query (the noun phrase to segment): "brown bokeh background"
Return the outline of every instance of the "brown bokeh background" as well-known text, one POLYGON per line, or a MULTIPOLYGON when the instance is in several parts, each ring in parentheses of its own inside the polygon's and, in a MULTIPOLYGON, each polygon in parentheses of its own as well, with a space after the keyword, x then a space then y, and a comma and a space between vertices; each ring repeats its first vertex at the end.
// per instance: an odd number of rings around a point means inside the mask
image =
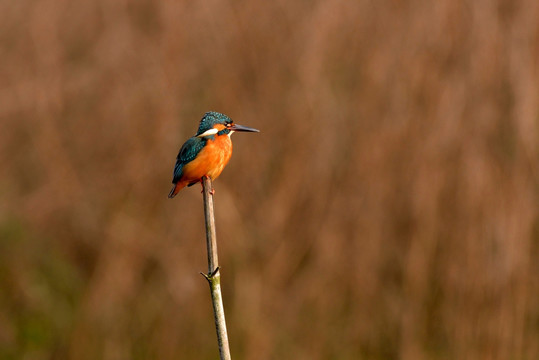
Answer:
POLYGON ((195 132, 200 118, 208 109, 226 113, 239 124, 260 128, 261 134, 235 134, 233 160, 214 185, 223 292, 233 359, 539 359, 539 2, 534 0, 346 1, 111 1, 25 0, 0 2, 0 359, 216 359, 217 349, 209 291, 199 271, 207 270, 202 201, 199 186, 184 190, 173 200, 167 199, 175 156, 182 143, 195 132))

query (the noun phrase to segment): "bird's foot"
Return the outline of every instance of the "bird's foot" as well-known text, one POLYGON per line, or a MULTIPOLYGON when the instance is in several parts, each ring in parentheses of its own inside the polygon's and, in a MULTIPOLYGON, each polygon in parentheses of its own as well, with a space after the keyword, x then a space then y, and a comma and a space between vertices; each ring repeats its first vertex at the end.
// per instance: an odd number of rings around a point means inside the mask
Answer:
MULTIPOLYGON (((209 194, 213 195, 215 194, 215 190, 213 187, 209 192, 209 194)), ((202 188, 201 193, 202 193, 204 192, 204 188, 202 188)))
MULTIPOLYGON (((202 177, 200 182, 201 186, 202 190, 201 188, 201 193, 205 192, 204 191, 204 179, 209 178, 209 177, 205 175, 205 176, 202 177)), ((208 192, 212 195, 216 194, 215 193, 215 189, 212 187, 210 191, 208 192)))

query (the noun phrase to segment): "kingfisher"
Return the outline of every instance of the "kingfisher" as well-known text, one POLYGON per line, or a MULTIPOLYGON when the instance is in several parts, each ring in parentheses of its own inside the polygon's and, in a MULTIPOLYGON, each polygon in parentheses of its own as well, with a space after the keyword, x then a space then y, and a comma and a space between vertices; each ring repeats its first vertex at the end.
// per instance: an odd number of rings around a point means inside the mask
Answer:
POLYGON ((232 154, 232 148, 231 135, 235 132, 259 132, 259 130, 236 124, 226 115, 216 112, 206 112, 200 122, 197 133, 185 142, 178 153, 173 173, 173 186, 168 196, 170 198, 175 197, 180 190, 186 186, 191 186, 199 182, 205 177, 210 177, 213 181, 219 176, 230 159, 232 154))

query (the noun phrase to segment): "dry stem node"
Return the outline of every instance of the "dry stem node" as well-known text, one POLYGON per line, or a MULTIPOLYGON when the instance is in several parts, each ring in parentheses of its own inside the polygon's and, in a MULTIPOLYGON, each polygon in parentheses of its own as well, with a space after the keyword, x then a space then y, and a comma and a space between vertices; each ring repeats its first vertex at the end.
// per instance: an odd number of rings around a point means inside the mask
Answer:
POLYGON ((207 281, 211 284, 213 278, 216 277, 216 276, 220 269, 219 265, 214 271, 214 272, 210 274, 205 274, 207 273, 200 272, 201 275, 204 276, 207 281))

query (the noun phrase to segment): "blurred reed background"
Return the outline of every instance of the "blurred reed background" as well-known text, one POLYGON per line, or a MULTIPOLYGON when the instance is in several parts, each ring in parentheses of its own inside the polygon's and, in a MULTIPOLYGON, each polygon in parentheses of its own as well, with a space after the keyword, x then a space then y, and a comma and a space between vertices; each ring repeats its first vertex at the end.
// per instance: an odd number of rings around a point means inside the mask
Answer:
POLYGON ((199 186, 184 190, 173 201, 167 199, 175 157, 181 144, 196 131, 200 117, 209 109, 226 113, 239 123, 261 129, 261 134, 234 134, 235 152, 227 169, 214 185, 223 291, 233 359, 539 359, 539 2, 534 0, 420 1, 194 1, 23 0, 0 2, 0 359, 216 359, 217 349, 209 292, 200 272, 206 269, 202 199, 199 186))

